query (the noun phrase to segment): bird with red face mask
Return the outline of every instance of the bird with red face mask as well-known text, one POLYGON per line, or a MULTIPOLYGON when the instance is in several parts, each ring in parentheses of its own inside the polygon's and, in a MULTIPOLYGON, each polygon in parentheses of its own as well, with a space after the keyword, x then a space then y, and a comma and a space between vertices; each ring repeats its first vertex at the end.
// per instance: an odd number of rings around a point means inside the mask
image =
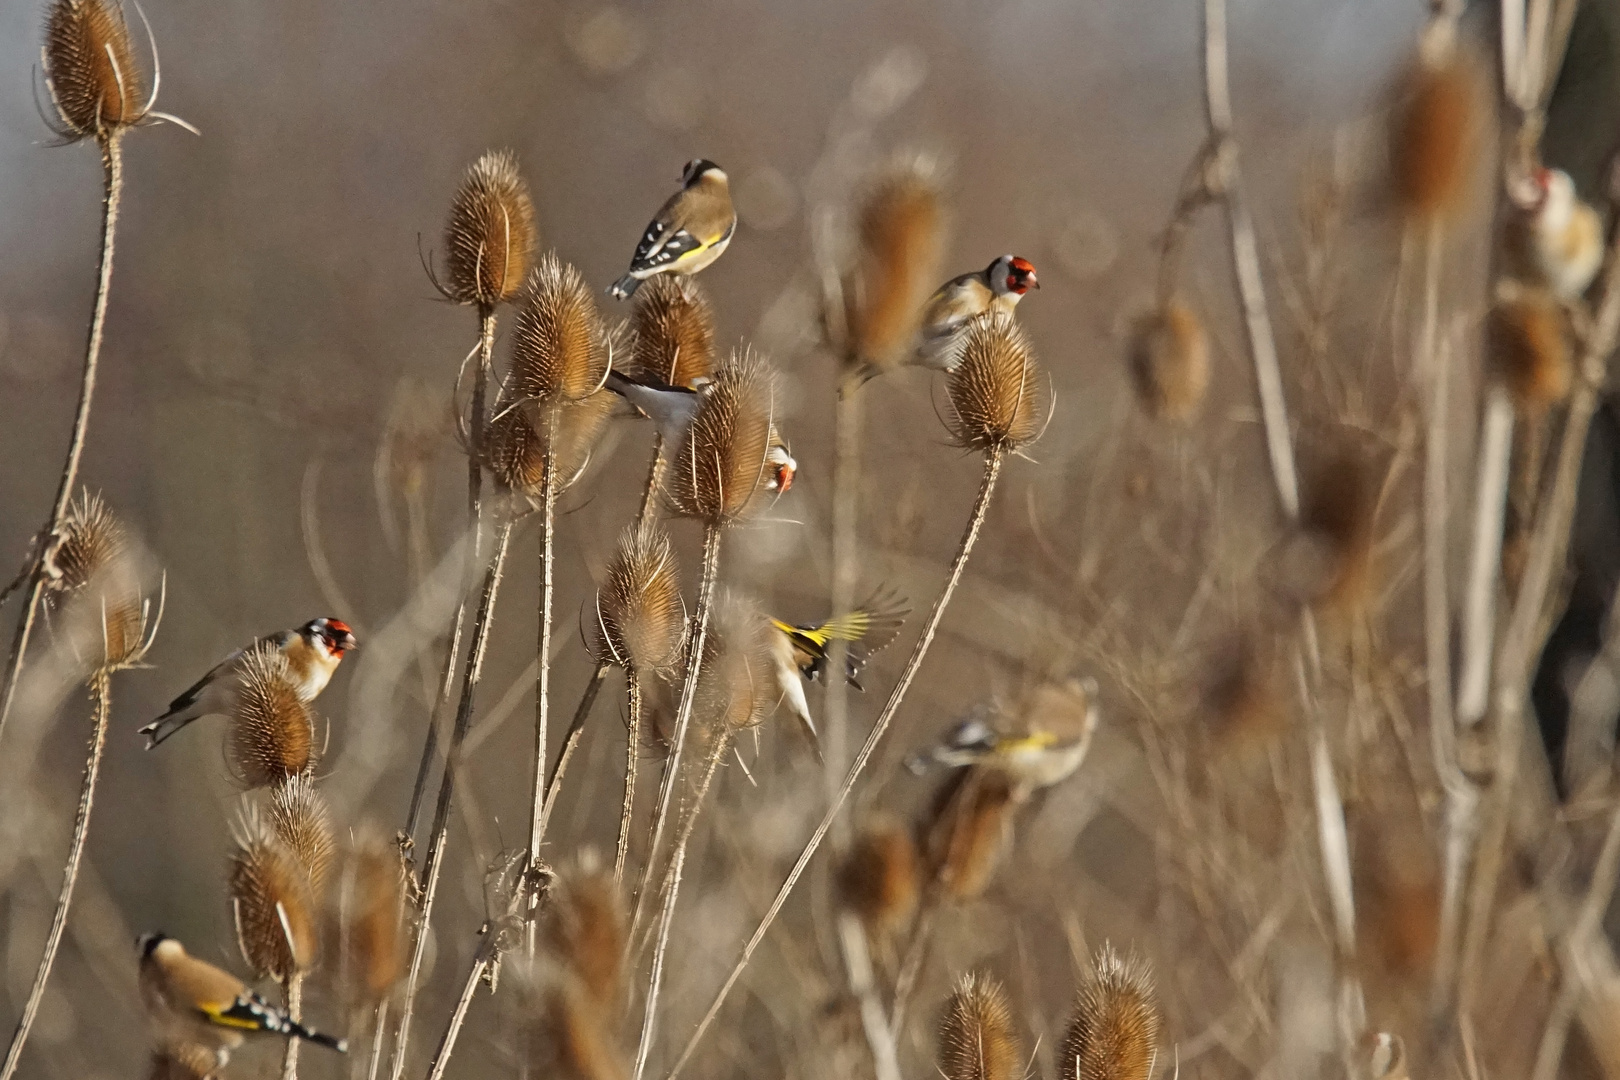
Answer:
POLYGON ((1509 247, 1519 273, 1546 287, 1561 301, 1573 301, 1582 297, 1601 267, 1604 253, 1603 223, 1597 211, 1579 199, 1571 177, 1560 169, 1535 168, 1513 198, 1520 213, 1510 221, 1509 247))
POLYGON ((357 647, 357 640, 347 624, 335 618, 320 617, 310 621, 300 627, 271 634, 248 646, 233 652, 172 702, 164 714, 139 730, 148 737, 147 749, 154 747, 194 720, 203 716, 228 713, 232 706, 240 663, 259 645, 273 646, 285 658, 292 683, 301 700, 309 703, 324 690, 346 652, 357 647))
POLYGON ((1035 267, 1024 258, 1011 254, 998 257, 985 270, 961 275, 948 281, 937 290, 925 306, 918 335, 915 364, 947 372, 955 368, 960 359, 959 348, 963 333, 972 321, 990 312, 1004 313, 1010 316, 1027 291, 1039 288, 1035 267))

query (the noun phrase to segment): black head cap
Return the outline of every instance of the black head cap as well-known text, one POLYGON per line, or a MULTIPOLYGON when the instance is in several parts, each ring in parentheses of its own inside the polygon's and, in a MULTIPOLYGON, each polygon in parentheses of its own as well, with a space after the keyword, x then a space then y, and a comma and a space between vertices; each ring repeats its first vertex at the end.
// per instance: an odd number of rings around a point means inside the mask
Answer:
POLYGON ((698 180, 701 176, 710 171, 721 172, 720 167, 710 160, 698 158, 691 161, 684 167, 682 177, 683 187, 689 187, 698 180))
POLYGON ((151 955, 154 950, 163 942, 171 939, 167 934, 161 931, 157 931, 141 935, 136 942, 140 954, 143 959, 151 955))

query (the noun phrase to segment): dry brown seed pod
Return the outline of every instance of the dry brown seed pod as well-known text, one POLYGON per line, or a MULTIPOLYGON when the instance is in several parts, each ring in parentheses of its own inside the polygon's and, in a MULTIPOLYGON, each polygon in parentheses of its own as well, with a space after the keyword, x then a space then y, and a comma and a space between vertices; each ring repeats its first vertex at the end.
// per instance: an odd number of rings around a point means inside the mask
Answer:
POLYGON ((1023 1066, 1021 1041, 1013 1025, 1012 1011, 1004 989, 998 981, 984 973, 971 973, 959 979, 948 1003, 940 1026, 938 1068, 945 1080, 1018 1080, 1023 1066))
POLYGON ((1563 308, 1547 290, 1506 281, 1499 287, 1488 325, 1488 338, 1493 371, 1508 389, 1522 414, 1536 415, 1567 397, 1573 385, 1574 369, 1563 308))
POLYGON ((49 600, 53 612, 66 612, 71 605, 80 617, 70 619, 72 636, 81 633, 95 642, 82 647, 98 656, 100 665, 111 670, 138 661, 147 646, 147 609, 142 594, 134 542, 120 519, 99 496, 86 490, 70 503, 59 533, 60 541, 49 559, 48 568, 56 575, 48 582, 49 600))
POLYGON ((1191 308, 1176 299, 1139 320, 1132 335, 1129 356, 1130 371, 1138 399, 1146 413, 1156 419, 1184 423, 1196 414, 1205 396, 1210 380, 1209 342, 1201 322, 1191 308))
POLYGON ((625 912, 610 868, 604 869, 594 858, 584 857, 576 868, 559 876, 551 890, 547 937, 552 951, 572 973, 583 990, 603 1011, 613 1009, 618 997, 626 932, 625 912))
POLYGON ((1092 970, 1080 990, 1074 1012, 1060 1049, 1059 1080, 1149 1080, 1156 1057, 1161 1024, 1150 968, 1135 955, 1122 960, 1106 942, 1093 959, 1092 970))
POLYGON ((407 943, 402 922, 405 881, 399 850, 378 836, 363 838, 345 858, 339 894, 341 964, 339 988, 346 1001, 355 1006, 374 1004, 387 997, 405 973, 407 943))
POLYGON ((711 374, 715 361, 715 320, 711 301, 694 277, 664 274, 650 278, 639 291, 633 318, 634 342, 631 365, 641 375, 672 386, 692 387, 701 379, 711 374))
POLYGON ((964 332, 959 364, 949 374, 947 388, 953 416, 948 423, 957 442, 965 448, 980 450, 1014 450, 1038 436, 1042 421, 1040 396, 1043 390, 1041 374, 1025 332, 1013 317, 994 312, 979 318, 964 332))
POLYGON ((545 406, 499 407, 485 437, 485 463, 502 487, 535 498, 541 497, 547 451, 555 453, 557 493, 567 490, 582 474, 614 407, 614 395, 604 389, 577 401, 560 400, 545 406))
POLYGON ((920 889, 920 865, 915 842, 909 830, 894 819, 881 818, 868 824, 857 837, 839 871, 839 885, 843 904, 860 916, 871 933, 894 933, 908 925, 917 905, 920 889))
POLYGON ((336 843, 326 802, 316 789, 313 778, 306 773, 287 778, 273 787, 267 805, 269 825, 276 836, 298 861, 308 876, 312 894, 318 900, 321 896, 336 852, 336 843))
POLYGON ((167 1045, 152 1053, 150 1060, 149 1080, 210 1080, 220 1074, 221 1070, 217 1051, 211 1048, 189 1043, 167 1045))
POLYGON ((530 274, 513 324, 509 390, 517 398, 543 401, 578 400, 600 389, 605 379, 610 359, 609 340, 591 289, 575 266, 563 262, 554 252, 546 252, 530 274))
POLYGON ((245 959, 256 975, 283 979, 309 970, 316 958, 317 938, 315 907, 306 871, 295 855, 257 813, 250 810, 243 817, 237 831, 237 850, 231 859, 228 885, 240 948, 245 959))
POLYGON ((146 107, 144 81, 134 59, 132 40, 122 9, 108 0, 54 0, 47 16, 44 50, 45 71, 50 91, 68 134, 77 138, 105 138, 143 119, 146 107))
POLYGON ((775 377, 769 365, 750 348, 735 351, 717 370, 670 468, 666 490, 669 505, 676 515, 698 518, 711 525, 728 525, 744 515, 762 501, 771 469, 766 457, 770 449, 775 396, 775 377))
POLYGON ((957 770, 947 781, 936 798, 924 832, 930 875, 949 899, 960 901, 976 899, 987 887, 1011 835, 1014 800, 1014 779, 1001 770, 970 767, 957 770))
POLYGON ((858 223, 860 252, 854 279, 846 285, 847 316, 853 359, 882 369, 905 362, 913 346, 923 306, 939 283, 945 224, 944 202, 934 168, 922 160, 901 160, 879 176, 862 205, 858 223))
POLYGON ((317 760, 313 714, 293 683, 287 661, 272 644, 256 644, 241 660, 226 742, 227 759, 235 778, 247 788, 268 787, 309 771, 317 760))
POLYGON ((625 1080, 628 1071, 610 1030, 615 1010, 603 1007, 584 987, 581 982, 564 971, 543 967, 523 974, 521 991, 513 998, 526 1027, 523 1051, 536 1074, 566 1080, 625 1080))
POLYGON ((1242 752, 1246 748, 1269 745, 1286 732, 1291 716, 1282 680, 1274 659, 1251 634, 1243 637, 1216 659, 1206 693, 1204 705, 1215 744, 1222 751, 1242 752))
POLYGON ((1471 186, 1478 172, 1490 116, 1486 84, 1480 65, 1468 48, 1455 41, 1455 28, 1446 20, 1436 20, 1425 30, 1418 57, 1407 80, 1402 100, 1395 112, 1390 151, 1395 194, 1405 213, 1420 219, 1448 218, 1467 208, 1471 186))
POLYGON ((518 169, 516 158, 510 151, 492 151, 485 154, 467 170, 454 196, 445 230, 446 295, 455 302, 490 309, 514 296, 522 285, 536 236, 532 200, 518 169))
POLYGON ((597 655, 599 660, 643 671, 666 668, 678 659, 686 628, 686 608, 681 593, 678 567, 667 532, 651 516, 623 531, 596 598, 597 655))
POLYGON ((761 724, 775 706, 779 695, 775 685, 769 639, 770 625, 756 602, 728 589, 716 600, 714 617, 705 637, 703 659, 694 704, 694 715, 704 721, 714 735, 732 734, 761 724))

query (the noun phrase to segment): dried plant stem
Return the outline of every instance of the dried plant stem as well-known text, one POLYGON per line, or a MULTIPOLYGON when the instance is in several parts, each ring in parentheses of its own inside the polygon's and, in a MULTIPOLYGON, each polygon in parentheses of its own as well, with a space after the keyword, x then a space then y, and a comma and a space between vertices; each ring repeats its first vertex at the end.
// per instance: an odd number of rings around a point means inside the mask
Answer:
MULTIPOLYGON (((283 989, 285 1004, 288 1014, 295 1021, 301 1018, 302 987, 304 977, 302 973, 294 972, 283 981, 283 989)), ((281 1080, 296 1080, 299 1051, 301 1040, 295 1037, 285 1040, 281 1073, 281 1080)))
POLYGON ((633 667, 626 667, 628 726, 626 764, 623 799, 620 824, 616 847, 614 874, 615 885, 621 881, 629 850, 631 824, 633 817, 641 732, 642 697, 639 672, 633 667))
POLYGON ((76 484, 86 438, 96 382, 110 288, 117 222, 123 183, 121 127, 100 139, 104 176, 102 233, 97 287, 87 337, 79 397, 69 445, 50 518, 35 541, 27 576, 28 589, 10 650, 3 686, 0 690, 0 733, 3 729, 14 701, 28 645, 48 578, 49 562, 76 484))
POLYGON ((929 890, 929 894, 919 912, 897 977, 888 1027, 897 1037, 904 1029, 907 1008, 926 959, 940 905, 940 890, 935 886, 929 890))
POLYGON ((863 1030, 872 1053, 876 1080, 901 1080, 895 1036, 886 1016, 877 989, 865 928, 859 916, 845 910, 838 916, 837 929, 850 989, 859 1006, 863 1030))
MULTIPOLYGON (((557 479, 549 445, 542 467, 542 525, 540 549, 540 595, 537 655, 534 784, 529 842, 529 867, 538 866, 540 859, 540 848, 543 835, 547 785, 549 691, 554 583, 555 511, 557 479)), ((526 938, 527 954, 532 958, 536 941, 534 919, 539 897, 536 891, 532 896, 526 938)), ((548 435, 554 433, 554 414, 547 418, 548 435)))
POLYGON ((930 612, 922 632, 896 684, 820 823, 805 846, 668 1076, 672 1080, 688 1062, 821 843, 888 728, 931 645, 945 610, 963 573, 986 516, 1005 453, 999 448, 987 452, 979 491, 945 583, 930 612))
POLYGON ((1450 609, 1447 584, 1446 561, 1450 502, 1447 479, 1448 449, 1449 350, 1437 347, 1440 262, 1442 233, 1438 222, 1429 224, 1426 241, 1424 304, 1415 369, 1427 368, 1429 399, 1423 494, 1423 534, 1426 677, 1431 728, 1449 731, 1453 722, 1450 671, 1450 609))
MULTIPOLYGON (((855 377, 846 377, 837 398, 835 410, 835 450, 831 520, 832 542, 832 582, 830 611, 836 615, 851 610, 855 602, 858 531, 861 427, 859 384, 855 377)), ((823 707, 823 754, 827 799, 834 798, 848 757, 848 686, 843 676, 849 644, 838 638, 829 644, 823 707)), ((841 824, 834 830, 834 849, 845 847, 847 825, 841 824)))
POLYGON ((540 839, 544 838, 558 795, 558 787, 574 755, 601 687, 612 665, 605 663, 599 663, 586 687, 569 728, 565 734, 561 751, 546 783, 546 794, 539 824, 540 839))
POLYGON ((487 970, 498 948, 499 933, 487 923, 482 929, 483 939, 474 957, 455 1007, 433 1057, 428 1075, 428 1080, 441 1080, 447 1067, 478 985, 487 970))
POLYGON ((388 1003, 386 999, 376 1005, 373 1017, 374 1023, 371 1048, 365 1074, 367 1080, 376 1080, 382 1057, 388 1029, 387 1021, 388 1003))
POLYGON ((664 448, 662 435, 655 435, 653 451, 648 470, 648 475, 638 512, 636 521, 638 525, 648 517, 652 511, 664 464, 663 453, 664 448))
POLYGON ((38 1011, 64 931, 87 838, 110 712, 110 676, 106 670, 99 670, 90 679, 90 694, 92 706, 92 731, 75 822, 61 886, 39 966, 9 1047, 0 1077, 9 1080, 16 1072, 23 1049, 38 1011))
POLYGON ((443 862, 461 746, 470 722, 511 533, 513 522, 509 519, 501 522, 485 576, 462 679, 461 694, 437 801, 430 842, 421 877, 421 908, 415 921, 413 950, 405 984, 390 1074, 392 1080, 398 1080, 403 1074, 416 993, 426 948, 427 934, 443 862))
POLYGON ((1481 429, 1474 523, 1463 613, 1462 638, 1462 665, 1458 688, 1457 719, 1460 725, 1471 728, 1483 718, 1488 708, 1492 651, 1496 627, 1496 606, 1515 414, 1510 392, 1497 383, 1487 388, 1481 429))
POLYGON ((466 600, 465 595, 456 607, 436 696, 430 713, 427 731, 409 806, 404 836, 413 840, 419 823, 427 782, 438 747, 438 731, 450 702, 454 683, 455 668, 465 622, 466 600))

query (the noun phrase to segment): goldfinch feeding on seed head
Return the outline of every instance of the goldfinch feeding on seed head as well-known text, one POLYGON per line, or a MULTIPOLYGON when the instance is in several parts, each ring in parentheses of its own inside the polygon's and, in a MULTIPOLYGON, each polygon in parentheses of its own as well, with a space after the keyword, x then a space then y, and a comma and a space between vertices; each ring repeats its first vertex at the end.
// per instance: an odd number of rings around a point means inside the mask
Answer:
POLYGON ((984 708, 956 726, 943 743, 907 758, 906 766, 918 775, 936 763, 949 767, 977 766, 994 769, 1007 775, 1025 794, 1057 783, 1073 773, 1085 757, 1098 722, 1097 686, 1094 680, 1082 679, 1040 687, 1019 710, 1018 733, 999 730, 985 718, 993 711, 984 708))
POLYGON ((1035 268, 1026 259, 1013 255, 1002 255, 982 271, 960 275, 941 286, 930 299, 924 309, 918 336, 916 362, 922 366, 949 371, 960 361, 957 349, 962 331, 975 319, 991 310, 1011 315, 1029 288, 1039 288, 1035 268))
POLYGON ((856 609, 819 625, 794 625, 772 618, 771 649, 774 670, 780 696, 803 726, 819 758, 820 754, 817 732, 808 707, 802 680, 815 680, 826 667, 829 644, 836 639, 851 643, 846 653, 846 680, 857 689, 862 689, 857 676, 873 654, 890 644, 911 610, 900 597, 880 592, 856 609))
POLYGON ((305 1027, 281 1009, 271 1004, 230 973, 189 955, 179 942, 161 933, 145 934, 136 942, 140 951, 139 982, 142 999, 159 1040, 164 1045, 195 1045, 215 1050, 220 1068, 225 1064, 231 1051, 242 1044, 247 1033, 264 1032, 314 1042, 341 1052, 348 1050, 346 1041, 305 1027))
POLYGON ((703 387, 691 388, 667 385, 649 377, 633 379, 616 370, 609 370, 605 386, 623 397, 640 412, 653 421, 668 453, 673 454, 681 445, 703 399, 703 387))
POLYGON ((632 259, 627 274, 608 288, 609 294, 621 300, 631 295, 645 279, 663 273, 694 275, 718 259, 728 245, 737 223, 726 174, 710 160, 696 159, 687 164, 682 174, 682 189, 669 199, 648 225, 632 259))
POLYGON ((1533 171, 1526 186, 1514 196, 1525 216, 1514 224, 1511 242, 1523 270, 1538 279, 1560 300, 1571 301, 1581 298, 1601 267, 1604 251, 1603 224, 1597 210, 1579 200, 1572 179, 1563 170, 1538 168, 1533 171))
POLYGON ((285 658, 301 699, 307 704, 323 691, 347 651, 358 647, 351 629, 340 620, 323 617, 312 620, 297 629, 282 631, 268 636, 251 646, 236 650, 172 702, 166 712, 138 732, 148 736, 147 750, 154 747, 198 717, 228 712, 232 706, 235 684, 234 676, 240 662, 258 644, 274 645, 285 658))
POLYGON ((765 488, 777 495, 785 494, 790 490, 796 474, 796 461, 776 430, 773 425, 770 435, 770 446, 765 459, 766 469, 765 488))

